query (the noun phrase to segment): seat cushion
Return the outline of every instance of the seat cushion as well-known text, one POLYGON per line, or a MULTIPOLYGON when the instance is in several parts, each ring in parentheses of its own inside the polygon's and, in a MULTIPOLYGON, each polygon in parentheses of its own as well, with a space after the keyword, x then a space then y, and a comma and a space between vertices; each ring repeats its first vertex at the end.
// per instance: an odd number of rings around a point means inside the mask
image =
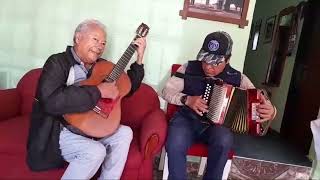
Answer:
POLYGON ((0 177, 4 179, 60 179, 64 171, 64 169, 53 170, 41 172, 34 172, 30 171, 26 163, 26 146, 29 127, 29 115, 26 115, 6 120, 0 122, 0 177))
MULTIPOLYGON (((34 172, 30 171, 26 163, 26 149, 27 137, 29 129, 29 115, 25 115, 14 118, 8 120, 0 121, 0 177, 6 179, 60 179, 63 174, 64 169, 51 170, 42 172, 34 172)), ((134 171, 138 172, 139 169, 143 160, 143 156, 139 147, 139 138, 140 134, 138 129, 133 129, 134 135, 130 148, 127 161, 125 167, 125 171, 134 171)))
POLYGON ((29 115, 22 115, 24 116, 19 116, 11 119, 5 120, 0 122, 0 155, 2 155, 2 153, 8 153, 12 154, 21 153, 25 152, 26 146, 27 138, 29 127, 29 115))
POLYGON ((192 155, 197 156, 207 157, 208 155, 208 150, 207 145, 199 143, 200 144, 195 144, 191 146, 191 147, 188 151, 188 155, 192 155))
POLYGON ((11 154, 6 154, 0 153, 0 170, 1 168, 0 175, 1 179, 60 179, 63 174, 64 170, 65 169, 57 169, 48 171, 38 172, 33 172, 29 170, 25 161, 26 157, 25 153, 16 154, 10 153, 11 154))

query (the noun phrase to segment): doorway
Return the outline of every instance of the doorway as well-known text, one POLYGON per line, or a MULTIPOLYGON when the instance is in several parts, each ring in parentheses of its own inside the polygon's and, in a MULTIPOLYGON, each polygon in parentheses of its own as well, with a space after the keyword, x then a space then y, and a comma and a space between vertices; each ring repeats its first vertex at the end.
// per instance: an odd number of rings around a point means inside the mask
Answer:
POLYGON ((300 151, 305 154, 308 154, 312 139, 312 133, 310 127, 310 122, 316 119, 319 111, 320 97, 320 52, 319 48, 320 36, 320 1, 316 0, 311 0, 305 5, 303 14, 304 16, 304 20, 294 67, 287 98, 283 119, 280 132, 281 136, 290 142, 300 151))

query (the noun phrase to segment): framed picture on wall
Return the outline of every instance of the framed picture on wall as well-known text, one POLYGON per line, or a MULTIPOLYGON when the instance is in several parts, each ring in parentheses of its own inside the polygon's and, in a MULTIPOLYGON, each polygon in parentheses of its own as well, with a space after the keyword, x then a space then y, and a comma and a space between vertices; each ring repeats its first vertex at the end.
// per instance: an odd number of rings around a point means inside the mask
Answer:
POLYGON ((264 43, 268 43, 272 41, 273 37, 273 33, 275 24, 276 16, 273 16, 266 19, 265 29, 265 32, 264 43))
POLYGON ((234 24, 238 24, 241 29, 248 25, 248 20, 246 20, 249 3, 250 0, 184 0, 183 10, 180 10, 179 15, 182 16, 182 19, 187 19, 187 17, 190 17, 202 19, 222 22, 234 24))

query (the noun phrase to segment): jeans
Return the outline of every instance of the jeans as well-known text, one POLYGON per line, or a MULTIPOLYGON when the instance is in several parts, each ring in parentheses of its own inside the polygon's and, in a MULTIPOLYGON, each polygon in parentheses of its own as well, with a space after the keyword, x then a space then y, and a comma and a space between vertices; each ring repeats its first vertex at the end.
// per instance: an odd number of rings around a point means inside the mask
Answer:
POLYGON ((199 120, 199 116, 196 115, 186 108, 182 108, 175 113, 169 124, 168 134, 167 139, 166 146, 166 150, 168 154, 169 180, 183 180, 187 179, 186 166, 186 158, 187 152, 193 143, 199 142, 208 144, 208 153, 207 168, 203 179, 221 179, 223 173, 224 167, 228 159, 228 154, 233 144, 233 134, 230 129, 219 125, 210 125, 203 123, 199 120))
POLYGON ((100 166, 102 166, 101 173, 99 179, 120 179, 123 170, 126 162, 130 144, 132 139, 133 134, 131 128, 127 126, 121 125, 116 132, 110 136, 101 139, 97 141, 80 135, 75 134, 70 131, 64 127, 60 134, 60 140, 59 140, 61 152, 63 157, 69 164, 67 168, 62 177, 62 179, 89 179, 95 175, 100 166))

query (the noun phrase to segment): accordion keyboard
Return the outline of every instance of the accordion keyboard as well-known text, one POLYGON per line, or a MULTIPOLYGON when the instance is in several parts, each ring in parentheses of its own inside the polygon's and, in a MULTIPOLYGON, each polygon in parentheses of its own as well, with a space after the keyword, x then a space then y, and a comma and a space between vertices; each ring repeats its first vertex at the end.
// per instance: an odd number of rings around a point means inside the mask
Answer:
POLYGON ((208 83, 206 86, 206 87, 205 91, 203 95, 203 99, 208 103, 208 111, 205 116, 213 123, 222 124, 225 115, 225 111, 227 107, 228 103, 228 101, 227 94, 228 90, 226 86, 215 85, 213 86, 212 84, 208 83))

